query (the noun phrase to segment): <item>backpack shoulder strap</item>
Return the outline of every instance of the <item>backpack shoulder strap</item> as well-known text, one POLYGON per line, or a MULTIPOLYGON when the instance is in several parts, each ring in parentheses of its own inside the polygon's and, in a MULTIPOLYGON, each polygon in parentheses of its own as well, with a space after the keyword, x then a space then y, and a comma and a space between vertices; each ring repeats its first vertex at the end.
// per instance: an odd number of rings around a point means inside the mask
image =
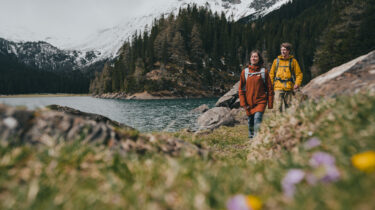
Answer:
POLYGON ((295 74, 294 69, 292 64, 293 60, 293 59, 292 57, 289 61, 289 68, 292 78, 293 81, 291 82, 295 83, 295 74))
POLYGON ((249 68, 245 68, 245 81, 247 81, 249 73, 249 68))
POLYGON ((280 61, 278 57, 277 56, 276 62, 276 66, 274 76, 274 80, 276 77, 279 66, 279 63, 280 61))

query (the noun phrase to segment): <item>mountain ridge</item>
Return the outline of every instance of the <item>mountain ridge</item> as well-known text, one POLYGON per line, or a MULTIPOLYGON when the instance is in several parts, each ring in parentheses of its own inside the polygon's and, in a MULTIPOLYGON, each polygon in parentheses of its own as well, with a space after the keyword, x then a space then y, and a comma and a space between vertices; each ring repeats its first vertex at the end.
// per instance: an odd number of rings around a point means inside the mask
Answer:
POLYGON ((256 0, 179 0, 159 5, 144 14, 124 20, 116 26, 108 28, 104 28, 84 39, 79 42, 64 38, 48 37, 40 38, 34 33, 19 29, 15 30, 20 31, 30 37, 28 38, 21 38, 20 32, 11 33, 11 27, 0 31, 0 38, 1 37, 10 41, 21 42, 45 41, 62 50, 75 51, 81 51, 82 54, 92 51, 97 52, 97 57, 95 61, 114 57, 118 56, 118 51, 124 42, 130 38, 137 31, 143 32, 143 31, 148 29, 144 27, 152 25, 153 21, 163 15, 167 16, 171 14, 176 14, 179 10, 195 4, 198 6, 203 6, 209 9, 214 13, 217 12, 219 15, 222 11, 228 19, 232 19, 236 21, 246 16, 253 14, 264 15, 278 8, 291 0, 273 0, 262 3, 262 1, 256 0), (253 7, 260 9, 258 10, 254 9, 253 7), (13 40, 12 36, 17 38, 13 40), (9 34, 8 36, 5 31, 9 34))

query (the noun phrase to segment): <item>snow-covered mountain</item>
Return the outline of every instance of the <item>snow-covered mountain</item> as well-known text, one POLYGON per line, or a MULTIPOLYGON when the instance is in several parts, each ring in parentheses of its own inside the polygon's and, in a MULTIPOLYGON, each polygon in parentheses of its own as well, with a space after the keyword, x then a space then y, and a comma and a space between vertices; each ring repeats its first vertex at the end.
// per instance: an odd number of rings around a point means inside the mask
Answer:
POLYGON ((154 6, 131 18, 124 19, 118 24, 109 28, 104 28, 84 39, 78 39, 63 37, 48 37, 41 39, 34 33, 25 30, 10 27, 6 28, 0 28, 0 37, 12 41, 7 43, 3 42, 2 51, 12 53, 18 57, 23 57, 23 63, 27 64, 29 62, 39 68, 42 66, 52 69, 70 66, 74 68, 86 66, 101 60, 114 58, 125 41, 129 40, 136 31, 144 31, 147 27, 152 25, 153 20, 158 18, 162 15, 176 14, 180 8, 185 8, 190 4, 194 4, 205 7, 219 14, 223 12, 227 18, 236 21, 242 18, 251 15, 256 16, 262 16, 278 8, 291 0, 165 0, 154 6))
MULTIPOLYGON (((82 42, 78 43, 71 43, 66 45, 63 43, 56 43, 57 46, 60 46, 65 49, 73 49, 83 51, 88 51, 93 50, 98 51, 101 53, 100 57, 107 57, 111 58, 116 56, 118 51, 124 42, 128 40, 136 31, 142 32, 146 26, 151 26, 154 19, 158 18, 162 15, 176 14, 180 8, 185 8, 190 4, 195 4, 199 6, 203 6, 219 14, 224 13, 228 19, 236 21, 244 17, 251 15, 258 16, 262 16, 278 8, 291 0, 172 0, 169 2, 165 2, 158 5, 151 10, 132 18, 124 20, 123 22, 116 26, 98 31, 97 33, 93 34, 82 42)), ((54 44, 53 40, 50 41, 54 44)))
POLYGON ((69 71, 77 69, 78 67, 85 66, 92 63, 96 61, 98 52, 92 51, 63 50, 62 50, 48 43, 43 41, 33 42, 16 42, 8 41, 4 39, 0 38, 0 54, 6 55, 17 59, 21 63, 36 69, 44 70, 49 71, 69 71))

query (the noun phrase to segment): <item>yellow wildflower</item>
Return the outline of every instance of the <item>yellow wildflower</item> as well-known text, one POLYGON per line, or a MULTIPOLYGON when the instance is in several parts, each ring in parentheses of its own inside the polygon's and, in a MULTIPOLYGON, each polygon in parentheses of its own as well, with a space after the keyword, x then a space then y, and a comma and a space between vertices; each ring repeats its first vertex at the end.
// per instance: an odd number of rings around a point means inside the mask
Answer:
POLYGON ((375 151, 368 151, 358 154, 354 155, 351 159, 353 165, 358 169, 365 172, 371 172, 375 170, 375 151))
POLYGON ((246 201, 248 205, 249 206, 250 206, 252 210, 260 210, 262 207, 262 202, 258 197, 250 195, 246 196, 246 201))

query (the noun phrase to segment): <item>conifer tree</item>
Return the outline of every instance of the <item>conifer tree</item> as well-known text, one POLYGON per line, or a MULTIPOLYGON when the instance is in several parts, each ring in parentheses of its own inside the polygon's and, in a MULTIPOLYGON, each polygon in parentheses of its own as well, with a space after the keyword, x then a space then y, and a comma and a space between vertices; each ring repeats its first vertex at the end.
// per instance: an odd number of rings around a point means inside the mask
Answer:
POLYGON ((169 49, 170 55, 170 60, 174 63, 180 66, 183 66, 184 63, 187 58, 186 55, 186 51, 184 45, 184 41, 180 32, 176 32, 174 36, 169 49))
POLYGON ((202 41, 200 37, 200 33, 197 24, 195 24, 192 29, 191 34, 191 53, 192 61, 200 65, 202 61, 202 58, 204 54, 203 50, 203 46, 202 41))

